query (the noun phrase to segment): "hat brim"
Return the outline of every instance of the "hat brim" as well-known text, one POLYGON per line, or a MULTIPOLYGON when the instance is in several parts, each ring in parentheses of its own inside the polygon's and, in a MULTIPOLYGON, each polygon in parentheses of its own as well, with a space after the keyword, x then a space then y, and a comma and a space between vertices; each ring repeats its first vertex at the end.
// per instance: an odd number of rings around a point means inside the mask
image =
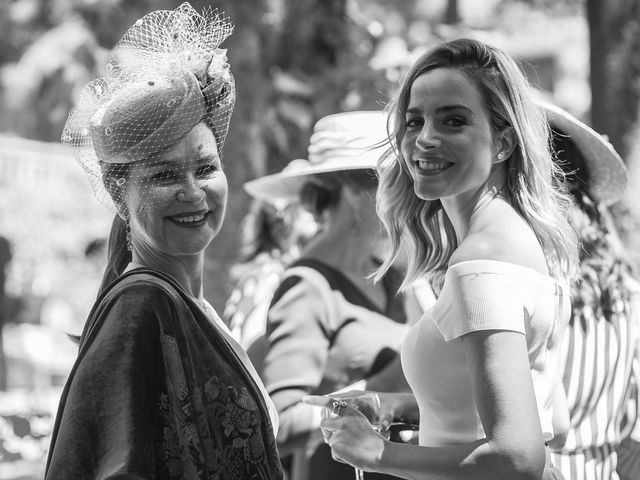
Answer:
POLYGON ((305 159, 294 159, 282 172, 262 177, 246 182, 243 186, 245 191, 255 199, 274 203, 284 200, 290 201, 297 198, 303 185, 309 181, 312 176, 343 171, 362 170, 375 170, 378 160, 385 150, 384 148, 375 148, 367 151, 355 158, 351 157, 334 157, 330 160, 320 165, 315 165, 305 159))
POLYGON ((544 111, 552 131, 556 134, 567 136, 575 145, 582 156, 588 172, 589 184, 587 188, 596 201, 609 205, 619 201, 623 194, 627 180, 627 172, 625 164, 613 147, 604 137, 569 113, 557 106, 542 100, 535 101, 544 111))

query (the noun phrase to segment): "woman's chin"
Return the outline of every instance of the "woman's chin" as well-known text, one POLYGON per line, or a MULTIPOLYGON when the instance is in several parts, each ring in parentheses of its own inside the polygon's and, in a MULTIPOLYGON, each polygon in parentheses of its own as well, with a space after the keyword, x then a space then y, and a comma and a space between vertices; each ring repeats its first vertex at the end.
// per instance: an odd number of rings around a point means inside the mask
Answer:
POLYGON ((206 226, 200 229, 193 230, 188 234, 182 235, 171 242, 170 248, 173 252, 167 252, 179 255, 197 255, 203 253, 212 242, 215 236, 214 232, 208 227, 206 226))

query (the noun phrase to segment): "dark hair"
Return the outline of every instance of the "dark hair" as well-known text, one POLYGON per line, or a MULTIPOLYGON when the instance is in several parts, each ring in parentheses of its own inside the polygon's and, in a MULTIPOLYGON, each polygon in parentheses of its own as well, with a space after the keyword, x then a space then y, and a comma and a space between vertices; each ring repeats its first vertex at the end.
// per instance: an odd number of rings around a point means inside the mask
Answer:
POLYGON ((287 249, 286 242, 292 231, 292 220, 291 215, 284 211, 279 211, 274 206, 269 203, 260 201, 255 201, 251 206, 249 211, 243 220, 241 225, 242 235, 242 244, 240 248, 240 256, 241 262, 248 262, 252 260, 261 253, 266 252, 271 252, 275 250, 283 252, 287 249))
POLYGON ((107 263, 98 292, 99 296, 106 288, 110 284, 121 275, 126 267, 132 259, 131 254, 127 247, 127 241, 126 234, 127 224, 117 213, 113 219, 108 242, 107 263))
POLYGON ((105 290, 108 285, 121 275, 132 258, 127 246, 127 223, 120 215, 127 215, 126 206, 116 203, 116 199, 122 198, 118 190, 124 187, 117 184, 117 179, 128 177, 130 164, 122 164, 101 162, 100 164, 102 175, 102 180, 106 190, 114 201, 120 213, 115 215, 112 223, 108 242, 107 253, 107 263, 98 292, 98 296, 105 290))
POLYGON ((299 193, 300 201, 303 207, 316 216, 321 216, 324 211, 331 208, 339 203, 341 196, 342 187, 346 185, 356 190, 375 190, 378 184, 378 180, 374 169, 358 169, 356 170, 348 170, 315 175, 313 179, 303 185, 299 193))
POLYGON ((581 244, 579 270, 579 279, 572 287, 572 313, 570 321, 572 325, 580 321, 584 316, 591 315, 598 319, 609 321, 617 315, 631 315, 632 305, 629 301, 632 297, 632 290, 628 280, 634 276, 634 269, 618 235, 613 217, 605 205, 596 203, 578 183, 572 191, 576 205, 571 213, 571 219, 581 244))

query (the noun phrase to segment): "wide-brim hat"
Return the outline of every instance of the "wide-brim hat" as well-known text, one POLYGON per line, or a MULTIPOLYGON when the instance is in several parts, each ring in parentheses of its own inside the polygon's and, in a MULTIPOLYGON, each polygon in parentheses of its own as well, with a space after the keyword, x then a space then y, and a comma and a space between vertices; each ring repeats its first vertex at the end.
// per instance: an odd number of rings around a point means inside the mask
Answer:
POLYGON ((387 131, 387 115, 382 111, 353 111, 329 115, 321 119, 315 124, 308 148, 308 159, 296 159, 291 161, 281 172, 252 180, 244 184, 244 190, 254 198, 272 203, 296 198, 304 184, 309 181, 310 176, 349 170, 375 169, 379 159, 389 146, 387 131))
POLYGON ((627 179, 627 171, 624 162, 608 140, 603 136, 562 108, 541 99, 536 99, 536 103, 543 108, 552 131, 554 135, 560 135, 569 138, 578 150, 586 167, 588 182, 586 188, 592 197, 597 201, 607 205, 617 202, 623 195, 627 179))

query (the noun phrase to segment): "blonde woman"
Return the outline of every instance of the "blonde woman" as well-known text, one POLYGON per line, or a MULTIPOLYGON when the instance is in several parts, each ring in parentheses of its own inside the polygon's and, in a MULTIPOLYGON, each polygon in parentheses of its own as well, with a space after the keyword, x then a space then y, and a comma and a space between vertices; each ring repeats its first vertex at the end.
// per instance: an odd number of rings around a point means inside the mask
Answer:
MULTIPOLYGON (((404 285, 427 272, 439 272, 444 281, 437 302, 408 333, 402 345, 402 366, 414 395, 381 395, 383 405, 391 406, 396 420, 420 419, 419 445, 394 444, 373 431, 364 417, 350 406, 333 408, 338 415, 324 420, 322 426, 334 457, 368 471, 378 471, 412 479, 519 479, 562 478, 550 463, 544 444, 554 437, 552 414, 566 412, 560 381, 560 337, 570 315, 569 284, 576 270, 577 240, 566 219, 571 200, 559 180, 563 175, 553 162, 548 143, 548 129, 543 112, 530 101, 528 83, 512 58, 502 51, 475 40, 459 39, 438 46, 417 60, 407 74, 390 109, 394 151, 381 160, 377 207, 393 245, 377 275, 384 273, 404 247, 410 252, 404 285)), ((330 408, 333 400, 313 396, 307 402, 330 408)))

